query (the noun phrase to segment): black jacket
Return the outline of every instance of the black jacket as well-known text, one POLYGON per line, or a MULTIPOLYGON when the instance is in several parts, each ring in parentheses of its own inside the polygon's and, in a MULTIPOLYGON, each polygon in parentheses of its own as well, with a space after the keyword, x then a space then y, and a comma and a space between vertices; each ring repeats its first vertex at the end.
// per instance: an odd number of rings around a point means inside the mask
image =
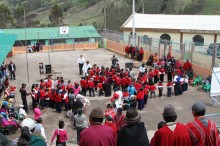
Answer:
POLYGON ((123 127, 122 128, 119 132, 117 143, 117 146, 148 146, 150 145, 149 142, 145 126, 143 122, 136 124, 130 124, 123 127))

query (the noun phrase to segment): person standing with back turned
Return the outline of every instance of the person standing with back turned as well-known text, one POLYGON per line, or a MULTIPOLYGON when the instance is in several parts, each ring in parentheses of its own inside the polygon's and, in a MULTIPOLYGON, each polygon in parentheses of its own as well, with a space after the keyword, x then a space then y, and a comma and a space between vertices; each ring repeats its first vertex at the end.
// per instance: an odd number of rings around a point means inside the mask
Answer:
POLYGON ((192 113, 194 117, 194 119, 193 121, 188 123, 187 125, 189 129, 190 137, 192 146, 218 146, 219 142, 219 135, 218 130, 215 123, 208 119, 204 116, 206 111, 206 109, 204 103, 200 102, 197 102, 193 104, 192 109, 192 113))

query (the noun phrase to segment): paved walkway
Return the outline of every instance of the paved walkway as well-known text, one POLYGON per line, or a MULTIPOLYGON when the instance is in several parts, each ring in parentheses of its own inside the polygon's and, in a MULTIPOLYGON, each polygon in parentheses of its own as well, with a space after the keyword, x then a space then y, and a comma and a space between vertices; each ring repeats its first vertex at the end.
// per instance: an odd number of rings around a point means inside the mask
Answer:
MULTIPOLYGON (((18 91, 20 87, 23 82, 27 83, 27 89, 30 93, 31 85, 34 83, 38 83, 40 78, 44 78, 45 76, 39 74, 39 70, 38 65, 42 61, 44 65, 49 63, 49 55, 53 71, 61 72, 66 82, 69 78, 72 82, 81 80, 78 74, 78 66, 76 63, 77 58, 82 54, 86 60, 90 60, 91 64, 96 64, 100 66, 104 65, 109 67, 111 64, 111 58, 114 53, 119 61, 121 68, 124 68, 126 62, 133 62, 129 59, 125 59, 124 56, 119 55, 105 49, 97 49, 99 50, 81 51, 74 51, 52 52, 49 54, 44 52, 32 53, 28 53, 29 79, 30 77, 29 84, 27 78, 27 70, 26 63, 25 54, 19 54, 13 57, 12 59, 15 63, 17 67, 16 76, 17 76, 16 80, 11 81, 10 84, 17 86, 16 101, 17 99, 17 106, 21 103, 20 96, 18 91)), ((197 87, 193 87, 189 86, 189 90, 180 96, 176 96, 168 97, 164 96, 161 98, 149 99, 147 107, 143 110, 139 111, 141 115, 143 121, 147 127, 147 130, 151 132, 150 130, 156 130, 157 123, 162 120, 162 113, 164 106, 171 103, 175 106, 178 116, 178 121, 182 123, 187 123, 193 119, 191 112, 191 107, 194 102, 198 101, 202 101, 206 103, 207 107, 207 114, 212 113, 216 113, 220 108, 215 106, 215 108, 211 107, 209 103, 210 101, 209 94, 202 91, 198 91, 197 87)), ((65 118, 65 111, 60 114, 55 113, 55 111, 51 109, 46 109, 42 116, 44 121, 43 125, 44 125, 48 141, 51 139, 53 132, 57 126, 59 120, 61 119, 65 121, 65 129, 67 129, 69 137, 68 146, 76 145, 76 131, 72 129, 72 123, 69 119, 65 118)), ((96 107, 100 107, 104 110, 106 106, 109 102, 109 98, 95 96, 97 97, 90 97, 91 103, 90 109, 96 107)), ((13 139, 19 136, 20 132, 18 132, 8 138, 13 139)), ((29 96, 27 101, 31 102, 31 97, 29 96)), ((33 117, 31 110, 29 116, 29 117, 33 117)), ((166 90, 164 90, 164 95, 166 95, 166 90)), ((137 68, 133 70, 137 72, 137 68)))

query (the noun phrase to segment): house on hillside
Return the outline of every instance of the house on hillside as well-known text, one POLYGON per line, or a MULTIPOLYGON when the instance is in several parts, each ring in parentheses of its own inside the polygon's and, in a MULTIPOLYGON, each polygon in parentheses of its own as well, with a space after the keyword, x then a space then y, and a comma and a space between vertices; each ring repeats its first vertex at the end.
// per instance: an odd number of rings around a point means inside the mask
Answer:
POLYGON ((2 32, 8 34, 13 34, 17 36, 16 42, 15 42, 14 46, 25 46, 30 44, 33 45, 37 43, 37 41, 39 41, 41 45, 45 45, 64 44, 85 43, 95 43, 97 39, 101 38, 99 34, 96 30, 94 26, 65 26, 63 27, 57 27, 37 28, 31 28, 5 29, 1 29, 2 32))
MULTIPOLYGON (((175 15, 153 14, 141 14, 137 13, 134 15, 135 23, 135 32, 136 39, 139 35, 143 42, 148 38, 152 38, 161 42, 161 40, 167 40, 173 43, 178 43, 178 44, 195 42, 195 46, 207 46, 211 44, 211 43, 215 43, 220 42, 220 15, 175 15)), ((132 34, 133 15, 131 15, 120 28, 123 33, 125 43, 126 42, 131 42, 132 34)))

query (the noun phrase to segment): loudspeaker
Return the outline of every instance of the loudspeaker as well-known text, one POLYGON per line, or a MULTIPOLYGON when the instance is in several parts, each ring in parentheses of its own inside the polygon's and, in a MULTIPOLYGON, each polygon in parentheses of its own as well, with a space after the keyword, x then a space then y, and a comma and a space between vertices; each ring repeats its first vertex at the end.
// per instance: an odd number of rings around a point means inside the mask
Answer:
POLYGON ((48 74, 52 73, 52 70, 51 65, 45 65, 45 70, 47 75, 48 74))
POLYGON ((133 66, 133 63, 129 62, 131 63, 125 63, 125 68, 133 68, 134 64, 133 66))

